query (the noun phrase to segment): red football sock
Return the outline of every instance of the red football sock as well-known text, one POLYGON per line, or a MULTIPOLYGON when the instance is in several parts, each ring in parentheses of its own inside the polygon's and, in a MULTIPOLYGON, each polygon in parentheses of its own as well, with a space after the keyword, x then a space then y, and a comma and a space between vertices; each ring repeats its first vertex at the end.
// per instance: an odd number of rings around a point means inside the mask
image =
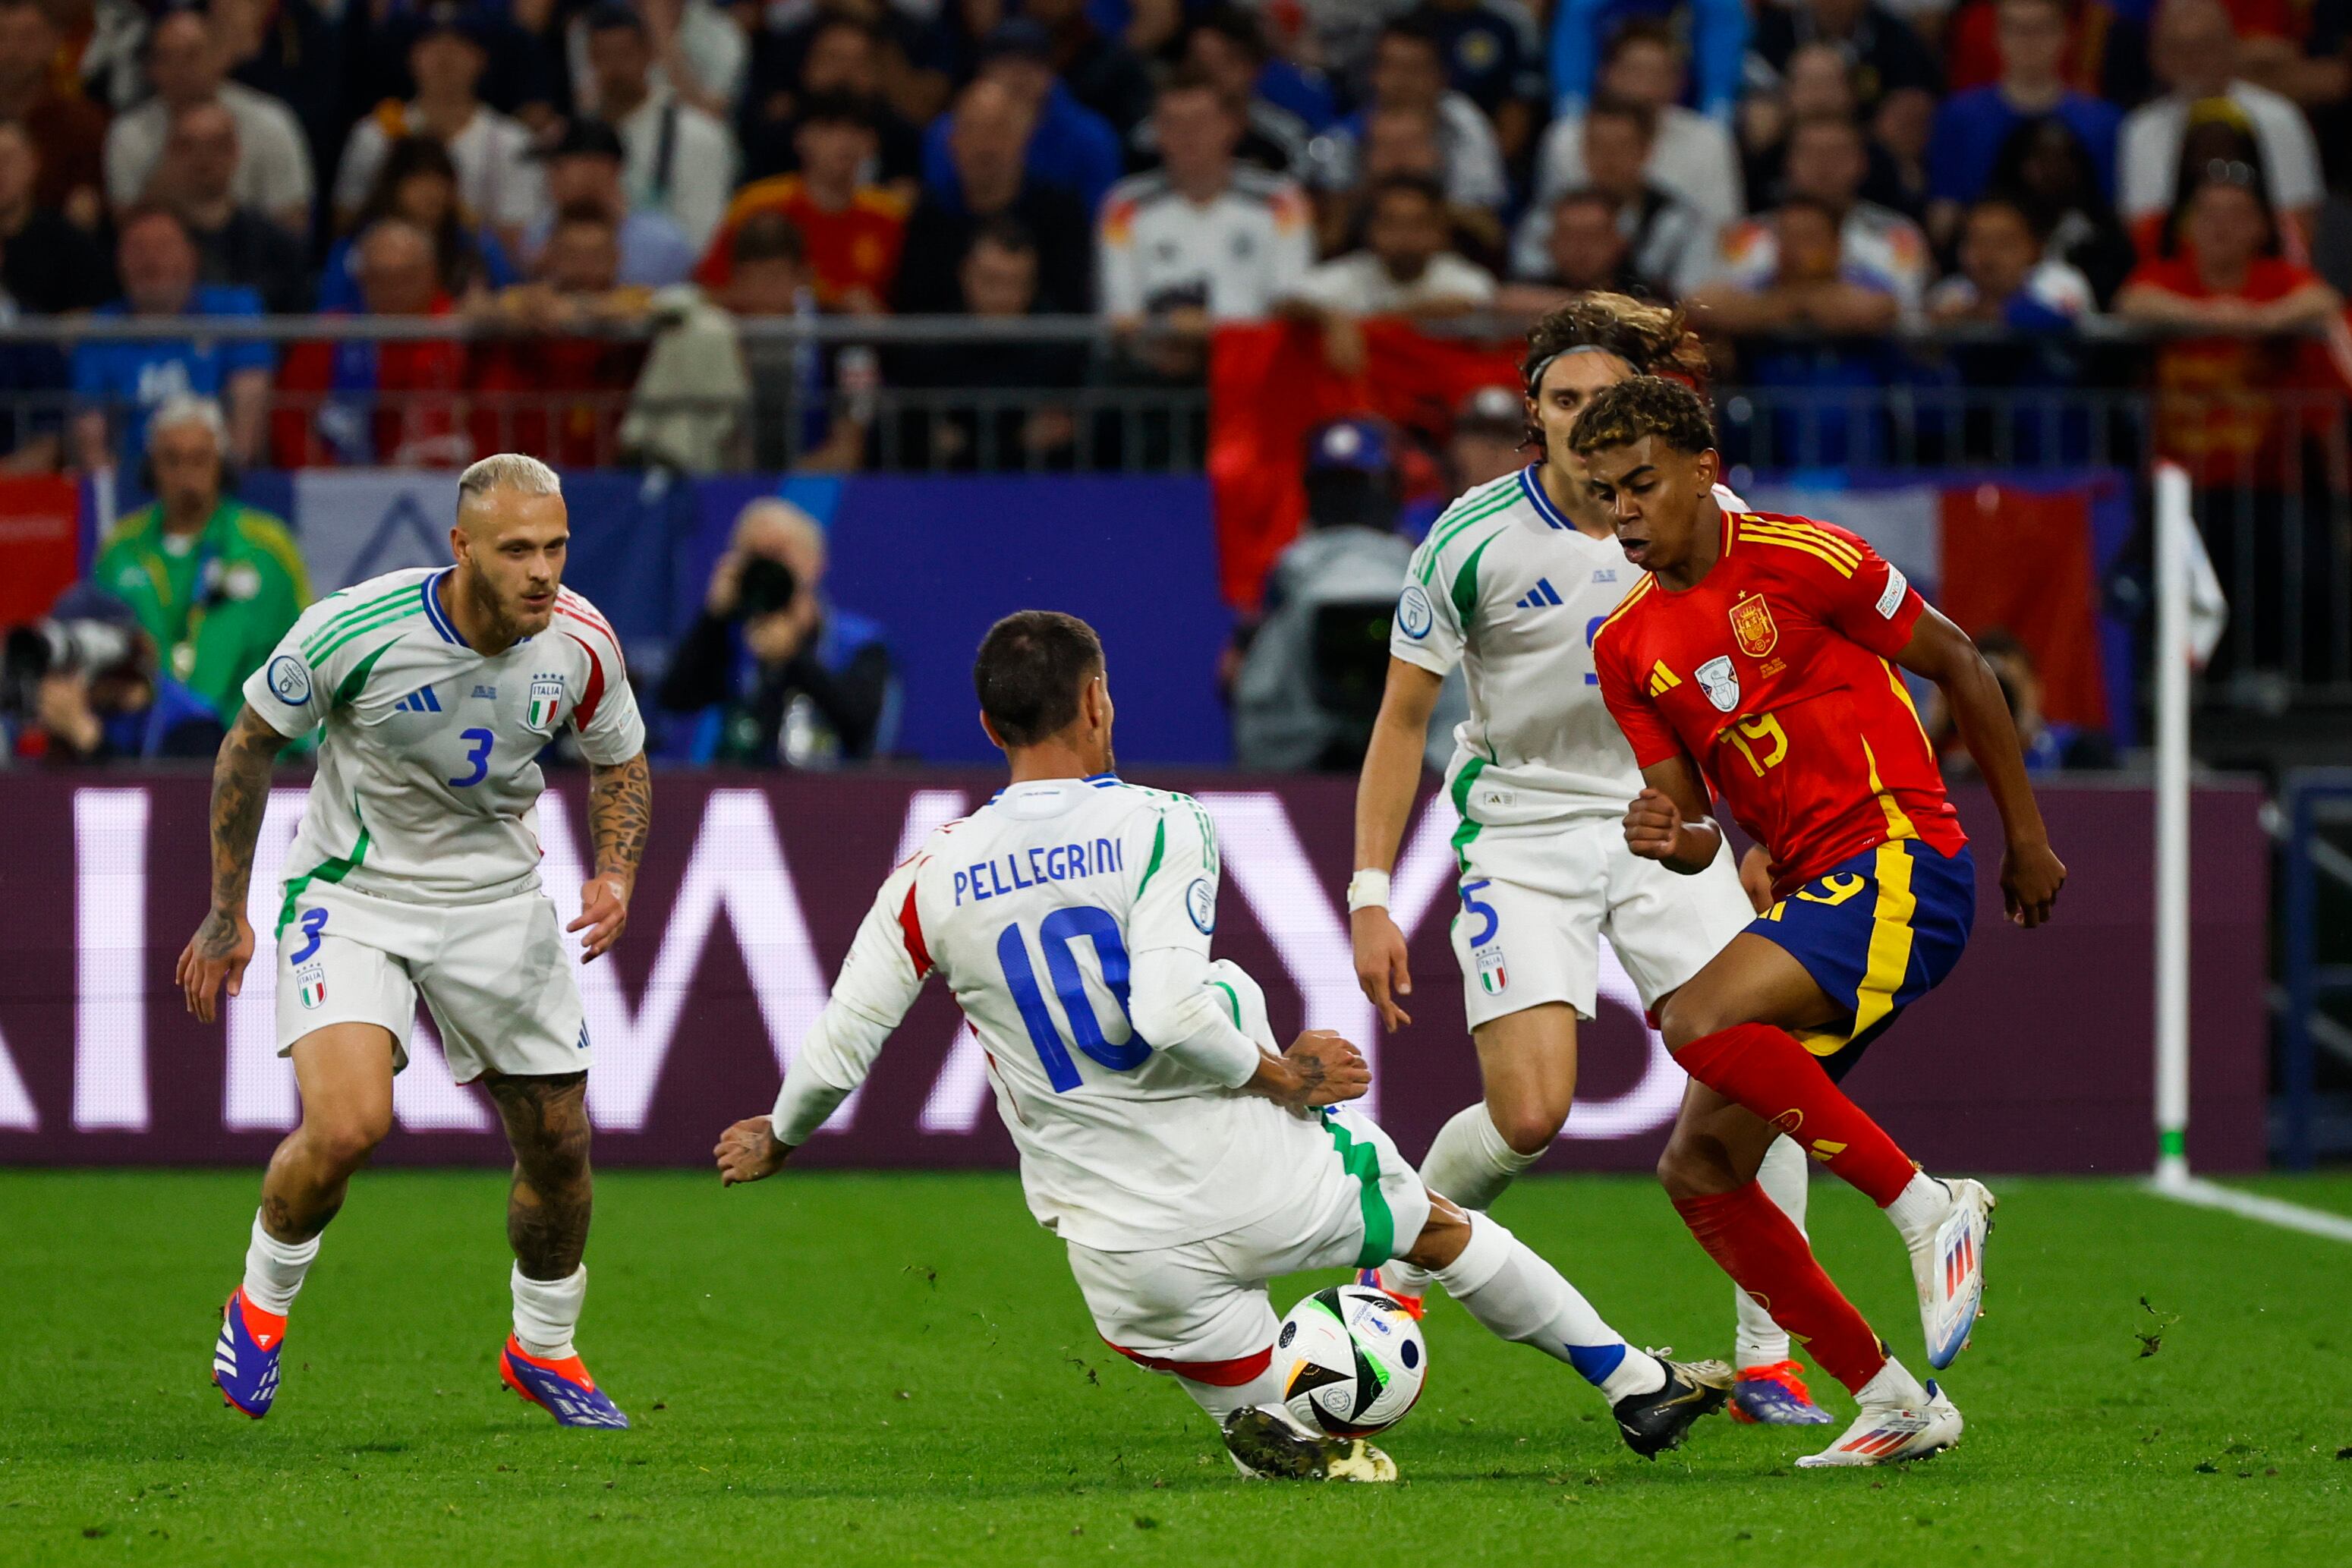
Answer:
POLYGON ((1831 1080, 1815 1058, 1784 1029, 1750 1022, 1704 1037, 1675 1053, 1676 1060, 1692 1078, 1732 1100, 1780 1129, 1883 1209, 1899 1196, 1917 1168, 1885 1131, 1831 1080))
POLYGON ((1885 1364, 1885 1352, 1870 1326, 1818 1265, 1804 1237, 1757 1184, 1751 1182, 1729 1193, 1675 1199, 1674 1205, 1698 1242, 1728 1275, 1849 1391, 1858 1391, 1885 1364))

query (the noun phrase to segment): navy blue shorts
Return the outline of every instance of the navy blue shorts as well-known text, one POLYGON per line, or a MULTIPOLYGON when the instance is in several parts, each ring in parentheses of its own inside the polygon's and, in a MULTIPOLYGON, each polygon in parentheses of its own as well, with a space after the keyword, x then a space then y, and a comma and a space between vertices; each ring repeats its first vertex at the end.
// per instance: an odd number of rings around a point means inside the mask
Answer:
POLYGON ((1791 1031, 1835 1080, 1841 1078, 1903 1009, 1939 984, 1953 969, 1966 946, 1976 910, 1973 858, 1966 846, 1949 858, 1918 839, 1892 840, 1848 859, 1801 887, 1745 928, 1788 951, 1848 1016, 1826 1028, 1791 1031))

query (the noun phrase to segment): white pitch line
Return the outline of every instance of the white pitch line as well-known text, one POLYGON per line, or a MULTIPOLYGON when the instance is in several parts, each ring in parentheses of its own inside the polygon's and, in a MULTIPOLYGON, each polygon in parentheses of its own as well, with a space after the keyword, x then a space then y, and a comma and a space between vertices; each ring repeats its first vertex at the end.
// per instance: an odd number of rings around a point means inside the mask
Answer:
POLYGON ((2150 1179, 2145 1188, 2153 1194, 2197 1206, 2227 1212, 2271 1225, 2352 1245, 2352 1218, 2228 1187, 2192 1176, 2169 1181, 2150 1179))

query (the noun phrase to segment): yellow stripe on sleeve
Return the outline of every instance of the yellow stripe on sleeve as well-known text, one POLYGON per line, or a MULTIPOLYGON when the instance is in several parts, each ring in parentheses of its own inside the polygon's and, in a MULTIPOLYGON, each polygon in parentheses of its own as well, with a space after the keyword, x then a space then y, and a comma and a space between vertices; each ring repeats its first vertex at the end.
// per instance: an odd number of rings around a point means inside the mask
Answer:
POLYGON ((1738 536, 1744 542, 1774 545, 1811 554, 1825 563, 1843 576, 1849 578, 1854 575, 1854 567, 1828 550, 1804 541, 1759 532, 1749 527, 1743 527, 1738 536))
POLYGON ((1857 547, 1818 526, 1808 522, 1760 518, 1743 521, 1743 528, 1758 532, 1779 535, 1810 543, 1846 559, 1858 567, 1863 558, 1862 552, 1857 547))

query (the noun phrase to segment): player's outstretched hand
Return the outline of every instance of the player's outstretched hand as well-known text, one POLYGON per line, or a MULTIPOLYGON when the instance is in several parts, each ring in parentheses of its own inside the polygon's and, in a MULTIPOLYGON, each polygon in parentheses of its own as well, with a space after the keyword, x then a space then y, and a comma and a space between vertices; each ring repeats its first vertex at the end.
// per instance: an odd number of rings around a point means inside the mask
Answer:
POLYGON ((1407 945, 1403 934, 1385 908, 1370 906, 1356 910, 1349 916, 1355 969, 1363 993, 1380 1012, 1384 1026, 1392 1031, 1411 1026, 1411 1017, 1393 998, 1412 994, 1407 945))
POLYGON ((1654 787, 1644 787, 1630 804, 1623 820, 1623 832, 1630 851, 1639 857, 1664 862, 1674 855, 1683 825, 1681 811, 1671 797, 1654 787))
POLYGON ((2056 899, 2067 878, 2066 868, 2046 842, 2008 845, 2003 854, 2000 879, 2006 912, 2011 922, 2028 930, 2049 921, 2056 899))
POLYGON ((184 990, 187 1009, 205 1024, 215 1022, 218 994, 225 983, 229 996, 241 994, 242 976, 255 952, 255 935, 242 910, 226 915, 216 909, 209 913, 184 948, 175 966, 175 981, 184 990))
POLYGON ((590 963, 609 950, 621 936, 627 922, 626 900, 617 882, 612 877, 598 877, 583 885, 581 915, 565 929, 570 932, 588 931, 583 939, 583 963, 590 963))
POLYGON ((713 1151, 723 1187, 761 1180, 782 1169, 792 1152, 792 1147, 776 1141, 769 1118, 763 1115, 738 1121, 726 1130, 713 1151))
POLYGON ((1285 1053, 1284 1061, 1290 1069, 1286 1091, 1275 1097, 1295 1110, 1319 1108, 1360 1098, 1370 1090, 1370 1068, 1355 1046, 1334 1031, 1310 1030, 1303 1032, 1285 1053))

